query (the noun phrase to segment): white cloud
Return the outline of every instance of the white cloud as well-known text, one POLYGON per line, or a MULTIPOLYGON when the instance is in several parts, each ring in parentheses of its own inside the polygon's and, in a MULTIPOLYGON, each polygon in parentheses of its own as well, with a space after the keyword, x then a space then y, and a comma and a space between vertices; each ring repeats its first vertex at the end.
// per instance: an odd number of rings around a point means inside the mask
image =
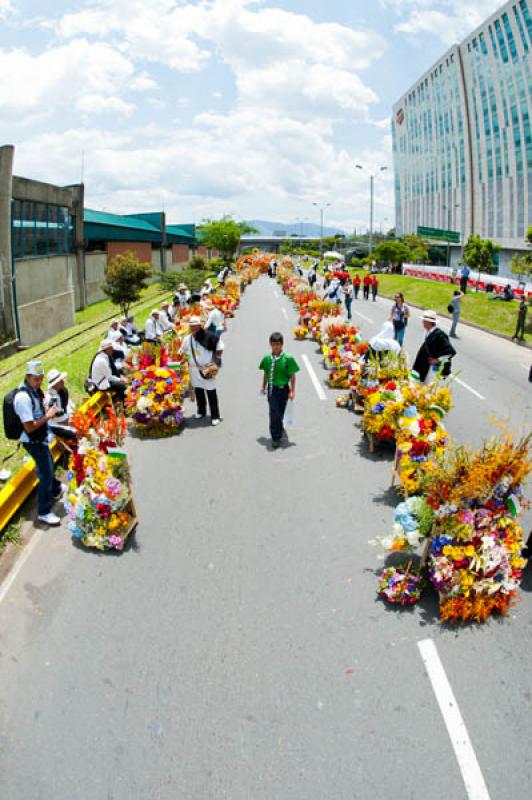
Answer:
POLYGON ((147 73, 143 72, 133 78, 129 85, 129 89, 136 91, 146 91, 155 90, 159 88, 157 82, 147 73))
POLYGON ((14 12, 14 9, 11 0, 0 0, 0 20, 4 19, 10 14, 14 12))
POLYGON ((79 98, 76 103, 76 107, 81 111, 88 114, 92 114, 104 112, 110 112, 117 113, 121 115, 129 116, 135 109, 134 105, 126 102, 118 97, 86 93, 79 98))
POLYGON ((133 64, 106 43, 90 43, 82 38, 59 47, 47 49, 35 57, 23 49, 0 50, 0 73, 2 77, 0 84, 0 110, 21 113, 51 107, 55 109, 72 104, 73 100, 79 103, 85 95, 102 95, 113 96, 125 85, 134 72, 133 64))
POLYGON ((478 26, 501 5, 501 0, 471 0, 465 5, 462 0, 381 0, 381 5, 393 8, 400 19, 405 20, 396 24, 395 30, 399 32, 414 35, 430 33, 440 38, 443 43, 449 45, 460 41, 478 26))

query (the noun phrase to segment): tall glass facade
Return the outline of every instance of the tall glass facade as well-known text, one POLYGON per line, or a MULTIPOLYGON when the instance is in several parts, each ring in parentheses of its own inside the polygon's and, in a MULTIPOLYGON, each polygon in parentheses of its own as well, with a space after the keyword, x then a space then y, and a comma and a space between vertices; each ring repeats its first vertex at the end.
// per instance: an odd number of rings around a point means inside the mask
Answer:
POLYGON ((450 49, 394 106, 392 124, 395 172, 396 225, 399 233, 415 232, 419 225, 460 231, 463 240, 473 232, 495 240, 504 248, 523 249, 526 230, 532 223, 532 0, 518 0, 504 5, 461 44, 450 49))

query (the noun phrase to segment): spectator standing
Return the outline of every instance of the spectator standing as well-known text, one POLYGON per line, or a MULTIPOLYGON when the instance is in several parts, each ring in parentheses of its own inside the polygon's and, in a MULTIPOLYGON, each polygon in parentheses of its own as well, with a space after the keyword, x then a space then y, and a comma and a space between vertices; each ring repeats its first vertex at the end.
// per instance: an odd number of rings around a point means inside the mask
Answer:
POLYGON ((448 307, 448 312, 452 314, 452 323, 449 336, 453 338, 458 338, 456 335, 456 329, 461 313, 461 300, 464 295, 463 291, 455 290, 448 307))
POLYGON ((448 376, 451 371, 451 361, 456 353, 446 333, 438 327, 438 320, 435 310, 425 310, 422 319, 422 324, 425 331, 425 339, 418 352, 412 368, 419 374, 421 382, 425 380, 430 370, 437 371, 441 370, 442 377, 448 376))
POLYGON ((463 293, 465 295, 467 291, 468 279, 470 274, 470 270, 468 266, 464 264, 461 269, 460 276, 460 289, 463 293))
POLYGON ((225 329, 225 317, 222 311, 218 308, 211 301, 206 304, 206 308, 208 315, 205 324, 205 330, 218 336, 221 336, 225 329))
POLYGON ((410 313, 409 309, 404 301, 404 297, 402 293, 397 293, 394 298, 394 303, 388 315, 388 321, 393 322, 394 334, 394 338, 402 347, 410 313))
POLYGON ((349 281, 344 284, 343 289, 344 301, 347 313, 347 319, 350 320, 352 319, 352 314, 351 309, 353 298, 353 287, 349 281))
POLYGON ((524 342, 526 320, 528 308, 527 307, 527 301, 523 295, 520 301, 517 317, 517 323, 516 330, 512 338, 512 340, 518 339, 524 342))
POLYGON ((27 365, 26 375, 15 397, 13 407, 22 425, 20 440, 24 448, 34 460, 39 481, 38 488, 38 520, 50 526, 59 526, 60 518, 52 512, 53 503, 61 499, 64 489, 61 483, 55 478, 53 458, 49 446, 51 439, 48 423, 58 414, 55 404, 45 410, 43 393, 41 387, 44 377, 44 369, 41 361, 29 361, 27 365))
POLYGON ((221 359, 224 345, 219 338, 203 329, 200 317, 194 316, 189 319, 190 334, 183 341, 182 352, 188 356, 188 362, 191 386, 194 390, 197 406, 197 411, 194 416, 195 420, 206 417, 206 401, 207 399, 211 416, 211 425, 216 426, 221 422, 216 385, 216 375, 206 378, 207 370, 215 365, 219 368, 221 364, 221 359))
POLYGON ((371 276, 369 272, 368 272, 364 275, 363 282, 363 296, 365 300, 368 300, 370 291, 371 281, 372 280, 371 276))
POLYGON ((361 281, 359 273, 357 272, 353 280, 353 286, 354 296, 355 300, 357 300, 361 284, 361 281))
POLYGON ((379 282, 376 274, 374 274, 371 280, 371 290, 372 298, 373 302, 376 302, 378 291, 379 282))
POLYGON ((288 400, 295 400, 296 373, 300 370, 295 358, 283 352, 284 339, 280 332, 273 332, 270 337, 271 354, 264 356, 259 364, 259 368, 263 373, 261 393, 267 395, 269 407, 270 432, 272 441, 272 449, 279 449, 284 431, 283 422, 288 400))

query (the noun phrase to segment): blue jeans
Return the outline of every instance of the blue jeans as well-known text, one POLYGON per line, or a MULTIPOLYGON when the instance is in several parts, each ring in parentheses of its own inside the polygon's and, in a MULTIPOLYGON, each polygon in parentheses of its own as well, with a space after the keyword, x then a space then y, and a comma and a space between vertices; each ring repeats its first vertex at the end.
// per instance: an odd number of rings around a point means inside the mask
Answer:
POLYGON ((41 516, 50 513, 53 505, 53 497, 58 495, 61 490, 61 483, 55 478, 53 459, 48 444, 31 442, 29 443, 23 443, 24 448, 35 461, 37 474, 39 479, 38 490, 38 515, 41 516))
POLYGON ((346 295, 345 300, 345 304, 347 312, 347 319, 350 320, 352 319, 351 309, 352 301, 352 297, 346 295))
POLYGON ((450 335, 453 336, 457 335, 456 334, 456 329, 460 315, 460 313, 456 314, 453 313, 452 318, 452 323, 450 331, 450 335))
POLYGON ((401 326, 403 327, 398 327, 394 325, 394 337, 395 339, 400 345, 402 348, 405 333, 406 329, 406 325, 401 326))
POLYGON ((268 395, 270 418, 270 429, 271 437, 274 442, 280 442, 283 432, 283 420, 286 407, 288 401, 289 387, 285 386, 281 387, 273 386, 268 395))

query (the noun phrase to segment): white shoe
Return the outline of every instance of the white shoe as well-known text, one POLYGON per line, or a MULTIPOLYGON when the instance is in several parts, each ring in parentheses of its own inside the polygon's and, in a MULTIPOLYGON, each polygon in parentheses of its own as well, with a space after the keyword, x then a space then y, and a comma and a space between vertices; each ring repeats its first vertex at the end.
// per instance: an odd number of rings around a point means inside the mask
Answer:
POLYGON ((212 419, 211 424, 213 426, 217 426, 222 420, 219 418, 217 419, 212 419))
POLYGON ((203 414, 196 413, 193 415, 193 419, 203 419, 205 415, 203 414))
POLYGON ((39 521, 44 523, 49 526, 56 526, 60 525, 61 521, 59 517, 51 512, 45 515, 39 515, 38 518, 39 521))

